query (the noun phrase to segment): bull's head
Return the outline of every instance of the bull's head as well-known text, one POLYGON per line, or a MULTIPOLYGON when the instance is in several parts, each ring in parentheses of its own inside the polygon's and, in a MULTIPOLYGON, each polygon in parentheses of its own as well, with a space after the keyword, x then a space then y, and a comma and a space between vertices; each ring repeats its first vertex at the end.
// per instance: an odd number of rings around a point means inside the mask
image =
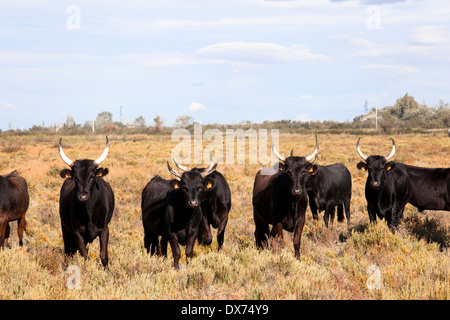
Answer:
POLYGON ((198 207, 201 203, 202 195, 204 190, 212 186, 210 181, 206 181, 205 178, 216 169, 217 165, 217 161, 215 164, 211 154, 210 155, 210 161, 208 167, 203 169, 195 168, 189 168, 181 165, 176 162, 175 159, 172 159, 175 164, 179 169, 183 170, 183 173, 181 174, 172 168, 168 161, 167 164, 168 168, 171 173, 181 179, 178 181, 174 181, 172 184, 173 188, 181 190, 183 198, 187 206, 193 208, 198 207))
POLYGON ((63 169, 60 173, 62 178, 74 179, 76 196, 80 202, 87 202, 90 198, 94 187, 98 187, 97 178, 99 178, 107 175, 109 171, 108 168, 103 168, 99 167, 100 163, 105 160, 109 150, 109 144, 108 137, 106 137, 106 146, 104 151, 100 157, 96 160, 80 160, 72 161, 64 154, 62 146, 61 147, 62 137, 59 142, 59 152, 62 159, 71 169, 63 169))
POLYGON ((316 141, 316 145, 313 153, 305 157, 298 157, 293 155, 293 149, 289 157, 284 157, 279 154, 275 148, 272 139, 271 140, 272 151, 278 159, 282 161, 279 165, 279 170, 286 176, 289 183, 289 188, 294 196, 299 196, 304 192, 305 180, 306 176, 314 172, 315 168, 314 162, 316 161, 318 153, 318 140, 317 135, 315 137, 316 141), (309 161, 313 161, 312 163, 309 161))
POLYGON ((395 167, 395 162, 389 161, 394 155, 396 151, 396 147, 395 143, 393 139, 392 140, 393 145, 391 153, 386 157, 378 155, 373 155, 367 156, 361 152, 359 145, 360 138, 359 138, 356 145, 357 153, 364 161, 359 162, 357 165, 358 170, 368 171, 368 175, 367 182, 372 188, 377 189, 381 189, 384 184, 386 177, 387 171, 388 171, 395 167))

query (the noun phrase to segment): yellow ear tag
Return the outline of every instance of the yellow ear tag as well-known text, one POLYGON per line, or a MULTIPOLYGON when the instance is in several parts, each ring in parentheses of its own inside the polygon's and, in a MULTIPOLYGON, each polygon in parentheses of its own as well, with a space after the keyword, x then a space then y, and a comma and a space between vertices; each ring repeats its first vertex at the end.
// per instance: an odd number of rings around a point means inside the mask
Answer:
POLYGON ((174 189, 179 189, 180 188, 178 184, 176 182, 174 185, 174 189))
POLYGON ((72 178, 73 177, 69 174, 65 174, 67 175, 64 177, 68 178, 72 178))
POLYGON ((212 185, 209 181, 206 187, 208 189, 212 187, 212 185))
POLYGON ((388 166, 386 170, 388 171, 391 170, 391 166, 388 166))
POLYGON ((312 167, 309 169, 310 174, 311 173, 314 171, 312 167))
POLYGON ((95 176, 98 177, 102 177, 102 173, 99 173, 95 176))
POLYGON ((283 168, 281 167, 279 167, 279 171, 283 171, 283 168))
POLYGON ((365 167, 361 167, 362 172, 363 171, 366 171, 365 167))

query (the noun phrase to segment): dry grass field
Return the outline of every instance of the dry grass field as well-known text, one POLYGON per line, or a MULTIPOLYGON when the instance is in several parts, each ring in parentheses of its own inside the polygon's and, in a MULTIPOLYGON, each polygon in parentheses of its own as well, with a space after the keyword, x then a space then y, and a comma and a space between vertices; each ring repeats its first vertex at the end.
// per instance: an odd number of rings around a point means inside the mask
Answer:
MULTIPOLYGON (((351 224, 335 222, 331 228, 326 228, 322 220, 314 224, 309 208, 301 245, 301 258, 298 262, 294 257, 291 234, 285 232, 284 239, 271 240, 267 249, 256 250, 253 233, 252 191, 254 176, 261 166, 256 164, 219 165, 218 169, 228 180, 232 193, 232 207, 222 250, 218 252, 215 238, 211 247, 195 246, 193 260, 187 266, 183 249, 180 270, 174 270, 170 249, 168 259, 148 255, 143 247, 143 231, 140 206, 142 188, 155 175, 171 178, 166 166, 173 147, 178 143, 163 135, 110 135, 110 153, 102 165, 111 171, 106 178, 115 192, 116 208, 110 225, 109 259, 109 271, 105 272, 100 264, 98 238, 89 247, 89 259, 85 260, 79 255, 68 259, 64 257, 58 205, 59 193, 63 180, 58 173, 66 166, 58 155, 57 147, 59 136, 23 136, 5 137, 0 146, 0 174, 5 174, 15 169, 29 182, 30 206, 26 216, 28 224, 23 247, 19 247, 15 221, 11 226, 10 248, 0 251, 0 299, 261 299, 450 299, 450 259, 448 247, 450 243, 450 212, 428 211, 420 213, 413 207, 407 204, 404 223, 395 234, 391 233, 384 222, 369 225, 364 192, 366 173, 357 170, 356 165, 360 160, 355 150, 357 136, 344 134, 323 134, 318 136, 320 145, 320 164, 342 163, 348 167, 353 177, 352 209, 351 224), (80 289, 69 289, 66 282, 73 276, 66 270, 71 264, 80 268, 80 289), (371 265, 379 268, 379 288, 371 288, 371 265)), ((394 160, 414 165, 434 167, 450 167, 450 139, 445 131, 431 134, 411 134, 394 136, 398 148, 394 160)), ((103 152, 105 137, 101 135, 86 136, 64 136, 63 141, 64 151, 71 159, 96 158, 103 152)), ((280 133, 280 154, 288 154, 293 147, 296 155, 304 155, 313 151, 315 136, 280 133)), ((364 153, 388 155, 392 147, 389 136, 362 136, 361 148, 364 153)))

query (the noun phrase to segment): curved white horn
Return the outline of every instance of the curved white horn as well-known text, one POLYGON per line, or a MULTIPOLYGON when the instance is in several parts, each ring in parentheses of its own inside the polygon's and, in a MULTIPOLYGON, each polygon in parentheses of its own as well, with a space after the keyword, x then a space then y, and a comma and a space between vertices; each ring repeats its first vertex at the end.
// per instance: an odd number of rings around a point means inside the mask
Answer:
POLYGON ((106 138, 106 144, 105 149, 101 156, 96 160, 93 162, 97 165, 101 165, 99 164, 104 161, 109 151, 109 141, 107 135, 106 138))
POLYGON ((388 160, 393 157, 396 151, 396 146, 395 142, 391 137, 391 139, 393 143, 392 151, 391 152, 386 158, 386 160, 388 160))
POLYGON ((368 156, 365 155, 365 153, 364 155, 360 149, 359 144, 360 138, 359 136, 356 146, 357 152, 360 157, 365 161, 367 160, 368 156))
POLYGON ((202 178, 204 178, 215 170, 217 166, 218 162, 217 161, 214 165, 214 160, 212 156, 212 152, 210 150, 210 161, 208 166, 201 174, 202 178))
POLYGON ((167 166, 169 171, 174 175, 180 178, 181 178, 181 174, 176 171, 173 169, 171 167, 168 161, 167 162, 167 166))
POLYGON ((61 137, 59 142, 59 146, 58 147, 60 155, 62 159, 68 166, 73 167, 71 166, 75 163, 72 160, 67 157, 63 151, 61 143, 62 141, 62 137, 61 137))
POLYGON ((271 135, 271 145, 272 151, 276 157, 280 160, 284 162, 286 158, 280 155, 275 148, 273 142, 273 138, 271 135))
POLYGON ((318 153, 318 148, 319 148, 317 135, 315 135, 316 142, 315 151, 314 149, 313 153, 306 157, 304 158, 308 161, 310 161, 314 159, 318 153))
POLYGON ((172 159, 172 160, 176 166, 180 169, 184 171, 187 171, 191 170, 191 169, 185 166, 178 164, 174 158, 173 156, 172 159))

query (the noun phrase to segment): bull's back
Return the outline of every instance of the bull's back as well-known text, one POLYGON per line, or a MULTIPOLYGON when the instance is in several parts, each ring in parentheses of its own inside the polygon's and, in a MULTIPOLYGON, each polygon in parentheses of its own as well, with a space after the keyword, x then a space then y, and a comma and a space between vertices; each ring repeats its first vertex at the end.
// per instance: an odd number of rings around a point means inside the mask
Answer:
POLYGON ((29 204, 29 197, 27 183, 25 179, 19 175, 17 171, 15 170, 7 175, 0 175, 0 211, 8 215, 8 220, 16 220, 22 217, 26 212, 28 208, 29 204))
POLYGON ((405 165, 409 177, 411 182, 411 194, 410 203, 421 210, 427 209, 432 210, 450 210, 450 168, 425 168, 405 165))

